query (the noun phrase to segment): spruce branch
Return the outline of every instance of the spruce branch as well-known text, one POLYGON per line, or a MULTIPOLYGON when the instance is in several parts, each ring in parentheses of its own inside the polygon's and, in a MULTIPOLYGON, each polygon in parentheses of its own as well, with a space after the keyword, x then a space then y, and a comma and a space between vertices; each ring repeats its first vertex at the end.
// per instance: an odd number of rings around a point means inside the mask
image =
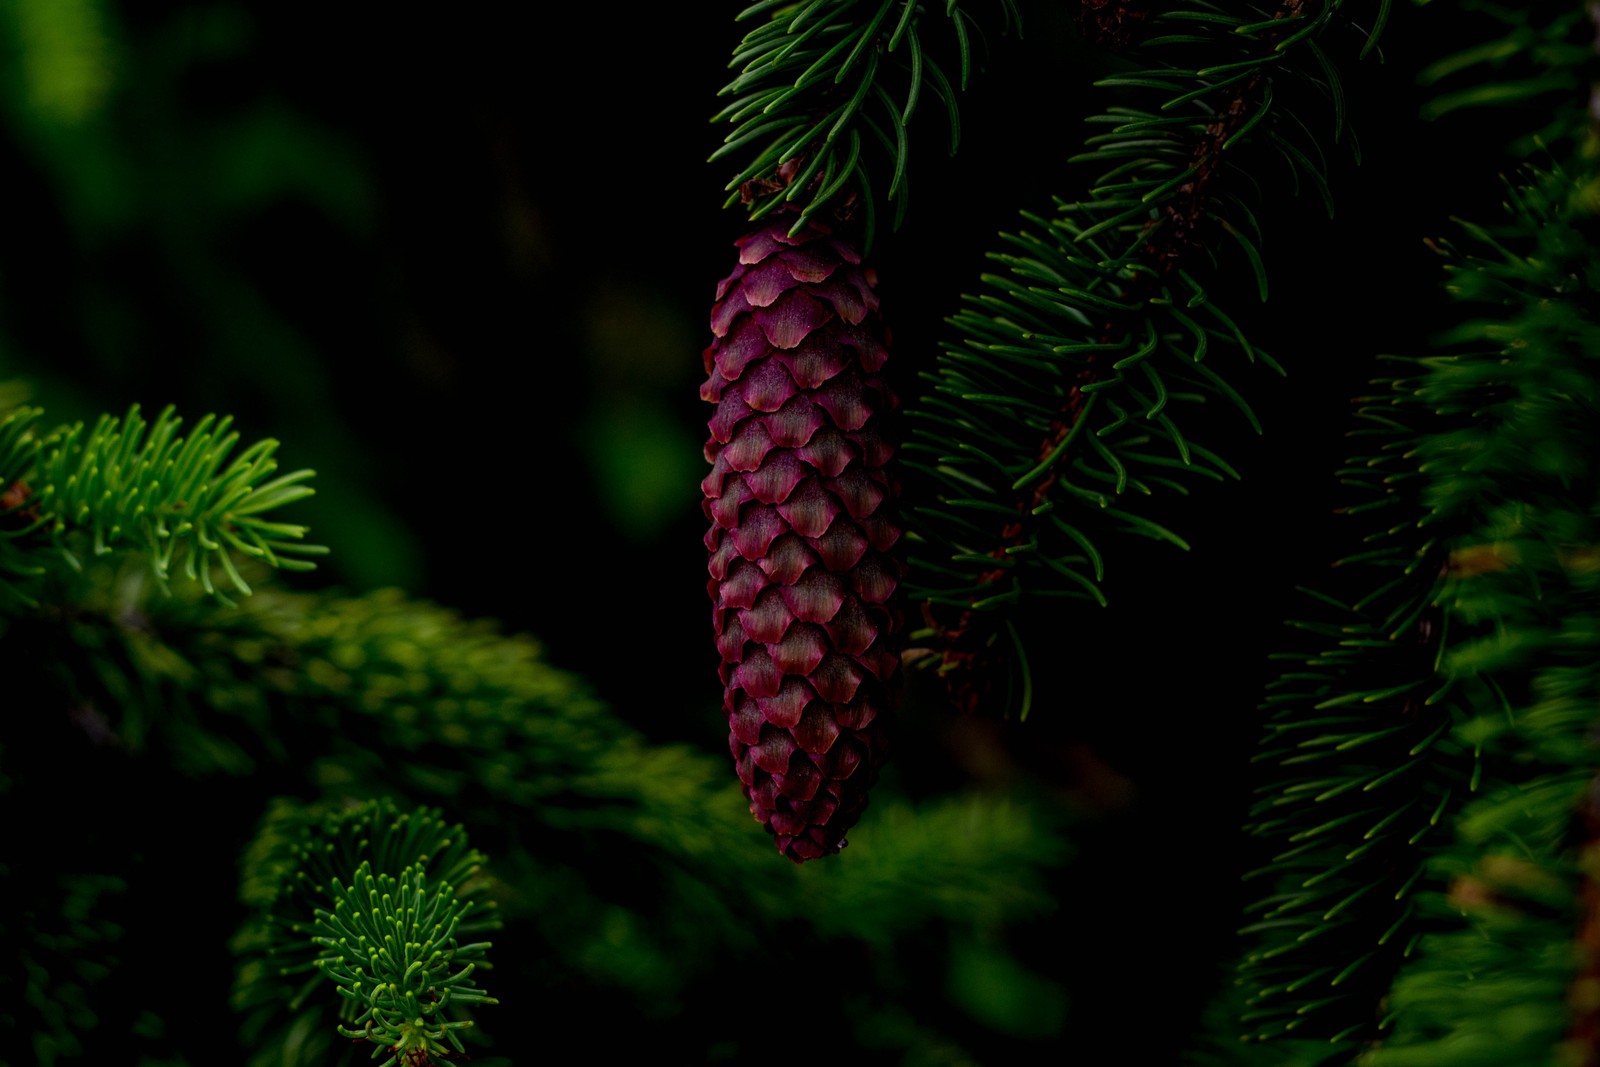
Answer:
POLYGON ((466 1054, 458 1032, 474 1025, 470 1019, 451 1019, 445 1012, 454 1004, 498 1003, 471 981, 488 943, 459 944, 455 937, 463 916, 463 905, 448 882, 432 885, 418 866, 407 866, 398 878, 385 874, 373 875, 371 862, 362 862, 349 887, 334 879, 335 909, 317 912, 317 943, 325 949, 317 967, 338 985, 338 993, 361 1009, 352 1027, 339 1026, 339 1033, 375 1044, 374 1060, 389 1052, 383 1067, 424 1067, 454 1053, 466 1054))
MULTIPOLYGON (((800 210, 791 232, 798 234, 824 209, 853 216, 857 207, 865 210, 864 248, 870 249, 875 225, 874 189, 896 206, 895 226, 905 214, 911 119, 926 94, 942 102, 949 126, 951 154, 959 146, 960 124, 955 86, 966 89, 973 64, 975 21, 957 0, 940 3, 954 43, 959 72, 953 83, 925 38, 927 7, 912 0, 763 0, 744 9, 738 20, 766 19, 745 35, 729 64, 740 72, 718 95, 733 98, 712 120, 733 125, 710 160, 733 159, 742 164, 727 185, 729 206, 744 200, 754 221, 788 204, 800 210), (889 165, 887 181, 869 162, 879 148, 889 165)), ((998 0, 1007 27, 1019 21, 1014 0, 998 0)))
POLYGON ((158 583, 165 589, 175 572, 199 583, 208 594, 227 600, 215 569, 232 589, 247 595, 252 591, 241 572, 239 559, 257 560, 283 570, 309 570, 314 565, 303 557, 325 553, 325 547, 303 543, 306 527, 270 518, 271 512, 311 495, 309 469, 276 476, 276 440, 264 439, 235 452, 241 438, 226 417, 205 416, 186 434, 180 434, 181 421, 169 407, 148 423, 134 405, 121 419, 102 415, 91 428, 77 424, 39 433, 40 410, 20 407, 0 422, 0 476, 6 487, 0 503, 0 595, 10 602, 32 604, 28 581, 44 574, 58 560, 81 570, 83 553, 96 558, 123 548, 143 552, 158 583))
POLYGON ((1520 116, 1546 114, 1548 121, 1540 129, 1525 131, 1507 146, 1513 157, 1529 158, 1573 134, 1570 112, 1587 85, 1581 73, 1594 56, 1594 24, 1586 5, 1539 3, 1512 5, 1476 0, 1460 0, 1454 17, 1468 27, 1468 39, 1477 38, 1476 43, 1434 61, 1419 72, 1418 82, 1433 93, 1422 107, 1422 117, 1434 119, 1466 110, 1492 115, 1497 109, 1520 116))
MULTIPOLYGON (((286 872, 302 867, 296 844, 332 840, 334 849, 305 850, 311 888, 349 881, 361 860, 416 851, 377 814, 369 827, 341 820, 336 838, 314 829, 347 799, 391 795, 400 814, 421 803, 445 806, 495 858, 493 871, 479 874, 522 948, 483 985, 508 1004, 513 989, 544 991, 559 1004, 581 988, 640 1018, 711 990, 735 995, 735 972, 760 949, 764 959, 822 975, 827 960, 872 953, 888 967, 908 959, 925 968, 928 944, 1044 917, 1055 906, 1049 874, 1066 852, 1057 805, 971 791, 918 805, 890 793, 864 817, 876 829, 851 845, 849 862, 808 878, 770 860, 721 758, 683 744, 653 744, 596 700, 586 683, 546 663, 537 641, 391 591, 353 597, 292 591, 250 578, 258 592, 233 608, 217 604, 196 585, 175 582, 174 596, 159 595, 139 560, 87 562, 94 598, 72 605, 70 626, 52 613, 13 622, 2 649, 12 673, 39 672, 42 648, 57 654, 32 706, 57 714, 65 669, 73 696, 103 714, 119 742, 101 755, 179 793, 237 798, 242 787, 326 800, 276 802, 243 864, 242 901, 256 916, 236 941, 243 1043, 253 1067, 351 1067, 378 1046, 347 1042, 335 1029, 340 998, 314 963, 315 908, 331 909, 331 896, 300 897, 286 872), (304 928, 299 935, 264 918, 272 900, 304 928), (269 945, 292 942, 293 952, 269 953, 269 945)), ((827 1004, 884 997, 871 970, 848 968, 827 1004)), ((465 890, 441 846, 424 845, 436 859, 428 874, 465 890)), ((740 1021, 739 1042, 756 1042, 758 1025, 740 1021)), ((934 1022, 939 1037, 960 1040, 960 1029, 934 1022)))
MULTIPOLYGON (((1600 772, 1592 731, 1600 698, 1596 580, 1590 561, 1600 503, 1591 457, 1599 450, 1600 384, 1592 366, 1600 331, 1594 317, 1594 140, 1578 110, 1568 109, 1547 128, 1560 146, 1580 144, 1573 172, 1528 170, 1508 190, 1509 223, 1493 228, 1463 224, 1469 256, 1451 246, 1450 283, 1462 320, 1390 385, 1388 405, 1365 407, 1366 436, 1382 442, 1377 454, 1352 461, 1345 473, 1365 494, 1355 507, 1378 528, 1355 558, 1364 569, 1428 560, 1405 580, 1374 574, 1362 604, 1388 611, 1382 627, 1343 626, 1338 653, 1302 661, 1276 688, 1303 694, 1273 718, 1272 732, 1314 735, 1296 748, 1270 745, 1260 758, 1282 762, 1255 813, 1257 834, 1290 847, 1270 861, 1275 890, 1256 906, 1263 920, 1245 929, 1253 944, 1240 975, 1249 997, 1243 1027, 1251 1037, 1322 1036, 1327 1059, 1355 1055, 1372 1067, 1557 1062, 1584 1049, 1595 1000, 1584 984, 1588 941, 1587 800, 1600 772), (1417 625, 1427 627, 1433 654, 1407 664, 1392 643, 1417 625), (1418 819, 1432 797, 1440 798, 1426 826, 1418 819), (1406 749, 1408 739, 1431 726, 1424 744, 1406 749), (1317 674, 1336 655, 1345 669, 1317 674), (1371 807, 1346 816, 1354 796, 1371 807)), ((1570 49, 1542 52, 1564 63, 1570 49)))
POLYGON ((1595 316, 1595 150, 1591 138, 1570 171, 1525 171, 1507 200, 1513 223, 1496 233, 1471 227, 1479 253, 1456 267, 1451 289, 1476 316, 1450 333, 1451 353, 1430 359, 1418 402, 1458 418, 1456 428, 1424 437, 1416 449, 1434 509, 1454 512, 1472 523, 1451 554, 1460 576, 1449 590, 1448 609, 1466 625, 1447 650, 1446 669, 1487 682, 1499 699, 1478 707, 1456 735, 1483 752, 1485 786, 1460 813, 1454 838, 1431 849, 1429 907, 1437 931, 1422 938, 1416 959, 1398 976, 1391 997, 1392 1033, 1362 1060, 1377 1067, 1407 1064, 1568 1062, 1564 1057, 1592 1055, 1573 1040, 1591 1028, 1594 998, 1584 981, 1593 872, 1587 867, 1588 809, 1600 768, 1594 733, 1600 692, 1600 571, 1591 562, 1600 537, 1600 485, 1591 462, 1600 447, 1600 381, 1592 354, 1600 348, 1600 323, 1595 316))
POLYGON ((902 454, 935 502, 912 511, 911 598, 925 602, 924 663, 934 663, 960 706, 985 703, 997 659, 1016 663, 1023 695, 1030 689, 1014 609, 1027 598, 1066 597, 1104 602, 1104 539, 1126 533, 1187 546, 1184 538, 1147 517, 1133 500, 1165 489, 1187 494, 1189 478, 1236 479, 1234 468, 1178 426, 1186 411, 1211 399, 1233 404, 1259 430, 1254 413, 1225 375, 1227 357, 1278 365, 1251 343, 1201 280, 1221 262, 1216 248, 1237 249, 1266 297, 1260 224, 1239 187, 1266 158, 1281 157, 1294 181, 1308 180, 1331 206, 1319 142, 1299 113, 1331 104, 1335 140, 1345 131, 1338 75, 1319 42, 1337 31, 1372 42, 1339 18, 1340 3, 1288 3, 1267 19, 1198 7, 1153 13, 1141 68, 1098 83, 1128 99, 1090 121, 1111 126, 1074 159, 1102 169, 1083 200, 1058 200, 1054 218, 1025 213, 1026 229, 1002 236, 1011 249, 992 256, 1004 272, 981 276, 985 288, 950 320, 961 340, 944 346, 920 404, 911 405, 912 438, 902 454))
POLYGON ((1295 624, 1322 644, 1314 651, 1274 657, 1285 664, 1264 705, 1271 715, 1256 762, 1268 768, 1247 828, 1272 853, 1267 863, 1245 877, 1266 883, 1240 931, 1249 944, 1239 970, 1238 1023, 1248 1039, 1278 1043, 1290 1037, 1321 1043, 1311 1062, 1344 1062, 1379 1032, 1374 1008, 1416 940, 1415 891, 1424 871, 1426 843, 1444 833, 1472 784, 1472 751, 1450 733, 1470 712, 1442 668, 1448 617, 1439 604, 1452 577, 1436 536, 1415 527, 1421 493, 1411 449, 1416 437, 1405 425, 1415 385, 1402 379, 1362 405, 1356 437, 1368 447, 1340 473, 1359 495, 1346 512, 1359 516, 1374 530, 1344 564, 1349 582, 1364 591, 1352 606, 1318 593, 1325 620, 1295 624))
POLYGON ((475 970, 487 968, 481 935, 500 926, 494 904, 486 898, 485 856, 469 846, 462 826, 445 824, 438 809, 424 807, 405 812, 391 799, 379 799, 327 812, 284 799, 274 803, 246 857, 240 896, 256 913, 234 941, 241 959, 233 1000, 244 1016, 245 1042, 274 1062, 324 1062, 331 1031, 373 1043, 375 1060, 388 1051, 390 1064, 411 1067, 463 1050, 457 1032, 473 1026, 457 1006, 493 1002, 470 980, 475 970), (291 1048, 282 1035, 297 1032, 306 1035, 291 1048), (336 1028, 323 1015, 338 1003, 336 1028))
MULTIPOLYGON (((681 744, 651 744, 597 702, 583 683, 543 662, 537 643, 390 591, 353 599, 264 589, 234 609, 218 610, 197 595, 152 599, 146 625, 188 669, 134 691, 147 699, 220 701, 236 714, 258 708, 303 750, 321 753, 309 765, 274 764, 273 780, 338 797, 388 792, 411 803, 445 804, 471 826, 517 825, 494 849, 496 873, 523 891, 496 898, 520 941, 540 946, 539 984, 597 987, 639 1013, 718 981, 713 970, 764 945, 788 953, 798 930, 842 954, 925 945, 930 930, 995 930, 1055 906, 1046 872, 1065 859, 1059 812, 1026 798, 971 792, 917 805, 894 795, 875 802, 864 818, 879 829, 850 845, 850 861, 806 878, 771 862, 722 759, 681 744)), ((268 955, 262 937, 287 942, 290 931, 262 922, 240 935, 239 998, 254 989, 245 1037, 258 1067, 287 1062, 322 1065, 340 1053, 328 1006, 327 981, 309 968, 302 935, 294 952, 268 955), (286 1017, 283 1009, 309 984, 303 1009, 286 1017)), ((304 928, 307 911, 284 871, 297 866, 304 821, 321 815, 285 800, 274 807, 244 865, 244 901, 263 910, 271 892, 304 928)), ((355 842, 376 838, 383 821, 342 831, 326 868, 354 869, 355 842)), ((462 885, 443 864, 429 874, 462 885)), ((505 981, 529 981, 526 967, 505 981)))

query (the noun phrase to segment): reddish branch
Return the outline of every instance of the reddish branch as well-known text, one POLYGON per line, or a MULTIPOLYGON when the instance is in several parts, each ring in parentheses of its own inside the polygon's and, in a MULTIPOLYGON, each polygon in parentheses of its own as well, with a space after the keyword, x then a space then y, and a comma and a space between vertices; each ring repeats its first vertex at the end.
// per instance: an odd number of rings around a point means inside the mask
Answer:
POLYGON ((37 504, 28 504, 33 495, 31 488, 25 481, 17 479, 0 494, 0 524, 14 529, 29 526, 37 522, 39 518, 37 504))
MULTIPOLYGON (((1155 294, 1160 284, 1196 249, 1210 186, 1220 171, 1225 144, 1257 107, 1266 75, 1260 70, 1243 81, 1205 129, 1190 158, 1193 177, 1162 205, 1160 216, 1146 224, 1148 240, 1141 252, 1143 262, 1155 268, 1155 272, 1140 272, 1126 295, 1139 306, 1155 294)), ((951 624, 939 623, 932 605, 924 605, 925 620, 937 633, 932 643, 940 657, 938 669, 954 704, 963 712, 972 712, 982 705, 992 682, 987 666, 993 634, 980 620, 985 611, 974 606, 965 607, 951 624)), ((1071 434, 1086 410, 1086 387, 1104 379, 1106 362, 1100 352, 1090 352, 1035 453, 1035 463, 1044 463, 1071 434)), ((1058 456, 1044 475, 1017 497, 1014 517, 1000 530, 999 543, 988 556, 1004 562, 1023 541, 1034 513, 1048 499, 1065 456, 1058 456)), ((1139 0, 1083 0, 1076 17, 1123 43, 1133 24, 1149 16, 1139 0)), ((1006 573, 1006 567, 993 566, 979 576, 980 591, 970 601, 975 606, 1006 573)), ((1096 343, 1109 344, 1129 334, 1126 323, 1111 320, 1103 326, 1096 343)), ((1286 0, 1277 17, 1285 20, 1303 14, 1304 0, 1286 0)), ((1271 33, 1263 38, 1270 45, 1278 36, 1271 33)))
POLYGON ((1572 1020, 1567 1047, 1578 1053, 1579 1058, 1572 1060, 1573 1067, 1600 1067, 1600 780, 1592 784, 1582 811, 1582 822, 1585 840, 1579 852, 1578 864, 1582 881, 1580 892, 1580 917, 1577 937, 1579 968, 1569 988, 1567 998, 1572 1020))
POLYGON ((1138 26, 1148 20, 1150 13, 1148 0, 1081 0, 1073 15, 1082 30, 1096 46, 1118 51, 1128 47, 1138 26))

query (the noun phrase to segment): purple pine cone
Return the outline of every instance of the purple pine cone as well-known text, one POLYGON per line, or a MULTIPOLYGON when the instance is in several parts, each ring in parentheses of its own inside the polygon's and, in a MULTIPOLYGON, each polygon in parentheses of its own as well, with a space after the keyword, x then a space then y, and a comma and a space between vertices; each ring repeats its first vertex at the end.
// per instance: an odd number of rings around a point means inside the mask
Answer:
POLYGON ((702 398, 717 405, 705 451, 713 470, 703 482, 711 595, 733 757, 753 814, 776 837, 778 850, 798 862, 836 852, 863 810, 885 754, 884 721, 897 668, 899 562, 888 554, 902 533, 890 515, 894 486, 885 469, 893 450, 880 435, 883 418, 897 401, 878 374, 888 356, 872 274, 852 247, 815 222, 791 239, 792 215, 738 240, 739 266, 718 286, 702 398))

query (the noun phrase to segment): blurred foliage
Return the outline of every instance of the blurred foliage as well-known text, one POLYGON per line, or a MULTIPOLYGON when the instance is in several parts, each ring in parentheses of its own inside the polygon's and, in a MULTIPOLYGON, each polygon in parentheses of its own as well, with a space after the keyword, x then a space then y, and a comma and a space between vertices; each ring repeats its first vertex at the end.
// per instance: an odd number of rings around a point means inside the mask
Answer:
MULTIPOLYGON (((0 654, 34 705, 60 721, 54 734, 0 751, 15 805, 47 797, 63 764, 93 751, 146 803, 103 811, 93 853, 106 870, 145 869, 146 847, 137 826, 222 804, 247 822, 276 796, 336 804, 371 797, 438 805, 464 821, 491 856, 486 884, 507 925, 496 946, 493 992, 502 1005, 536 1005, 554 1017, 592 1011, 596 996, 640 1020, 589 1039, 596 1055, 640 1055, 669 1036, 678 1048, 725 1046, 738 1058, 764 1046, 769 1025, 762 1012, 728 1014, 757 974, 783 975, 763 996, 801 998, 818 1017, 856 1018, 862 1039, 911 1045, 988 1035, 1028 1043, 1055 1036, 1063 1022, 1060 980, 1012 960, 1006 947, 1017 923, 1052 910, 1047 872, 1065 858, 1055 819, 1021 796, 970 794, 914 805, 890 792, 877 802, 846 862, 796 869, 774 858, 722 762, 680 745, 650 745, 599 705, 580 682, 541 663, 537 645, 391 592, 352 598, 262 588, 236 608, 155 591, 140 560, 87 573, 44 602, 67 607, 13 620, 0 654), (919 1022, 893 1039, 877 1032, 880 1004, 902 1004, 919 1022), (171 782, 163 808, 149 811, 157 779, 171 782), (942 1022, 937 1003, 963 1009, 942 1022)), ((47 1033, 65 1051, 71 1033, 90 1059, 126 1045, 130 1011, 162 1018, 175 1048, 230 1041, 225 1008, 177 977, 195 964, 141 956, 151 926, 181 921, 187 941, 225 941, 229 910, 173 901, 167 875, 99 915, 147 980, 92 1001, 97 1019, 15 1021, 23 1033, 47 1033), (203 1005, 221 1015, 202 1026, 193 1014, 203 1005)), ((297 1026, 265 1030, 254 1024, 255 1062, 319 1062, 329 1046, 297 1026)), ((518 1054, 504 1011, 488 1006, 477 1014, 498 1053, 518 1054)), ((71 1005, 76 987, 39 973, 41 1000, 71 1005)), ((67 833, 58 816, 30 820, 39 836, 67 833)), ((230 849, 242 848, 245 826, 225 830, 230 849)))
MULTIPOLYGON (((694 520, 700 434, 693 428, 699 342, 681 295, 708 287, 711 270, 663 273, 576 226, 582 215, 561 209, 578 177, 552 165, 546 140, 561 117, 545 109, 526 65, 496 55, 522 37, 514 12, 423 27, 334 11, 308 35, 289 11, 243 0, 7 0, 0 8, 0 161, 21 211, 0 251, 0 375, 25 375, 39 404, 69 421, 141 405, 231 413, 246 436, 287 441, 286 463, 317 468, 320 494, 302 513, 324 543, 339 546, 325 578, 359 588, 400 585, 550 632, 568 662, 587 667, 588 645, 570 639, 564 620, 587 604, 557 611, 522 578, 525 595, 508 597, 505 579, 486 579, 451 502, 500 491, 514 468, 552 504, 589 525, 587 544, 618 549, 650 543, 694 520), (467 462, 435 436, 446 423, 487 461, 467 462)), ((551 551, 562 539, 552 525, 530 533, 528 548, 551 551)), ((659 645, 661 662, 689 662, 679 647, 659 645)))
POLYGON ((7 371, 27 373, 50 408, 78 419, 158 393, 189 406, 231 406, 249 427, 276 424, 292 430, 296 448, 328 458, 322 480, 336 502, 318 509, 317 526, 352 549, 339 572, 361 585, 416 578, 418 549, 388 517, 356 466, 360 451, 334 409, 329 352, 320 349, 314 321, 273 301, 261 258, 241 255, 240 240, 282 210, 312 209, 314 236, 346 246, 371 230, 372 177, 349 144, 267 92, 218 92, 221 72, 251 57, 253 17, 241 4, 170 5, 150 23, 103 0, 11 0, 0 15, 0 109, 12 142, 12 181, 35 206, 0 258, 0 357, 7 371))
POLYGON ((699 440, 662 400, 681 382, 687 354, 696 351, 698 337, 691 336, 683 316, 654 293, 621 290, 614 283, 597 286, 582 309, 593 400, 584 424, 583 441, 597 496, 607 519, 632 544, 648 543, 669 531, 675 518, 699 504, 695 490, 705 470, 699 440))
POLYGON ((1551 95, 1539 134, 1512 142, 1511 156, 1537 148, 1550 169, 1525 165, 1503 183, 1505 218, 1433 245, 1444 258, 1452 315, 1426 355, 1389 360, 1396 369, 1361 401, 1358 454, 1340 470, 1366 534, 1347 558, 1345 600, 1317 593, 1326 621, 1299 625, 1324 643, 1316 652, 1294 654, 1268 696, 1269 733, 1256 757, 1265 769, 1251 828, 1275 854, 1258 871, 1266 894, 1249 909, 1237 1023, 1246 1035, 1314 1063, 1371 1065, 1593 1063, 1596 1014, 1581 966, 1594 967, 1594 886, 1580 872, 1593 840, 1595 599, 1588 547, 1596 539, 1594 261, 1595 113, 1572 93, 1594 66, 1592 16, 1560 3, 1514 9, 1467 2, 1468 26, 1485 39, 1427 67, 1421 79, 1430 85, 1458 71, 1476 71, 1473 87, 1436 96, 1429 115, 1512 106, 1551 95))
POLYGON ((1385 1041, 1360 1061, 1371 1065, 1592 1063, 1600 1006, 1593 990, 1600 961, 1600 891, 1594 861, 1600 825, 1595 709, 1600 702, 1600 574, 1593 547, 1600 538, 1600 486, 1592 460, 1600 446, 1600 379, 1593 366, 1600 335, 1595 318, 1600 140, 1583 114, 1561 146, 1580 145, 1567 165, 1550 171, 1524 167, 1507 191, 1507 220, 1494 227, 1469 227, 1451 277, 1451 290, 1470 313, 1444 338, 1416 395, 1444 424, 1415 447, 1433 514, 1456 525, 1450 578, 1440 602, 1455 623, 1439 674, 1485 682, 1493 691, 1454 732, 1484 760, 1483 786, 1461 811, 1448 838, 1430 842, 1430 882, 1422 907, 1433 920, 1387 999, 1393 1026, 1385 1041))

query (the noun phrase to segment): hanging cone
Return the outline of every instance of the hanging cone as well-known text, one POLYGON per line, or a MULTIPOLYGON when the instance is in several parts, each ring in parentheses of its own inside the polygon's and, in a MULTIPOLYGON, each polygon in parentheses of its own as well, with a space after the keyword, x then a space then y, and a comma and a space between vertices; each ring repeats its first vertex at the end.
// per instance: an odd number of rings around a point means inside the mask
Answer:
POLYGON ((858 252, 819 223, 790 238, 791 214, 739 240, 739 266, 718 287, 702 397, 716 406, 705 451, 713 469, 703 483, 713 614, 732 754, 753 814, 776 837, 778 850, 798 862, 837 852, 864 808, 885 754, 884 720, 898 666, 899 611, 894 602, 901 568, 890 552, 902 533, 890 511, 895 488, 884 467, 893 451, 881 436, 884 417, 897 402, 879 374, 888 354, 871 270, 862 268, 858 252))

